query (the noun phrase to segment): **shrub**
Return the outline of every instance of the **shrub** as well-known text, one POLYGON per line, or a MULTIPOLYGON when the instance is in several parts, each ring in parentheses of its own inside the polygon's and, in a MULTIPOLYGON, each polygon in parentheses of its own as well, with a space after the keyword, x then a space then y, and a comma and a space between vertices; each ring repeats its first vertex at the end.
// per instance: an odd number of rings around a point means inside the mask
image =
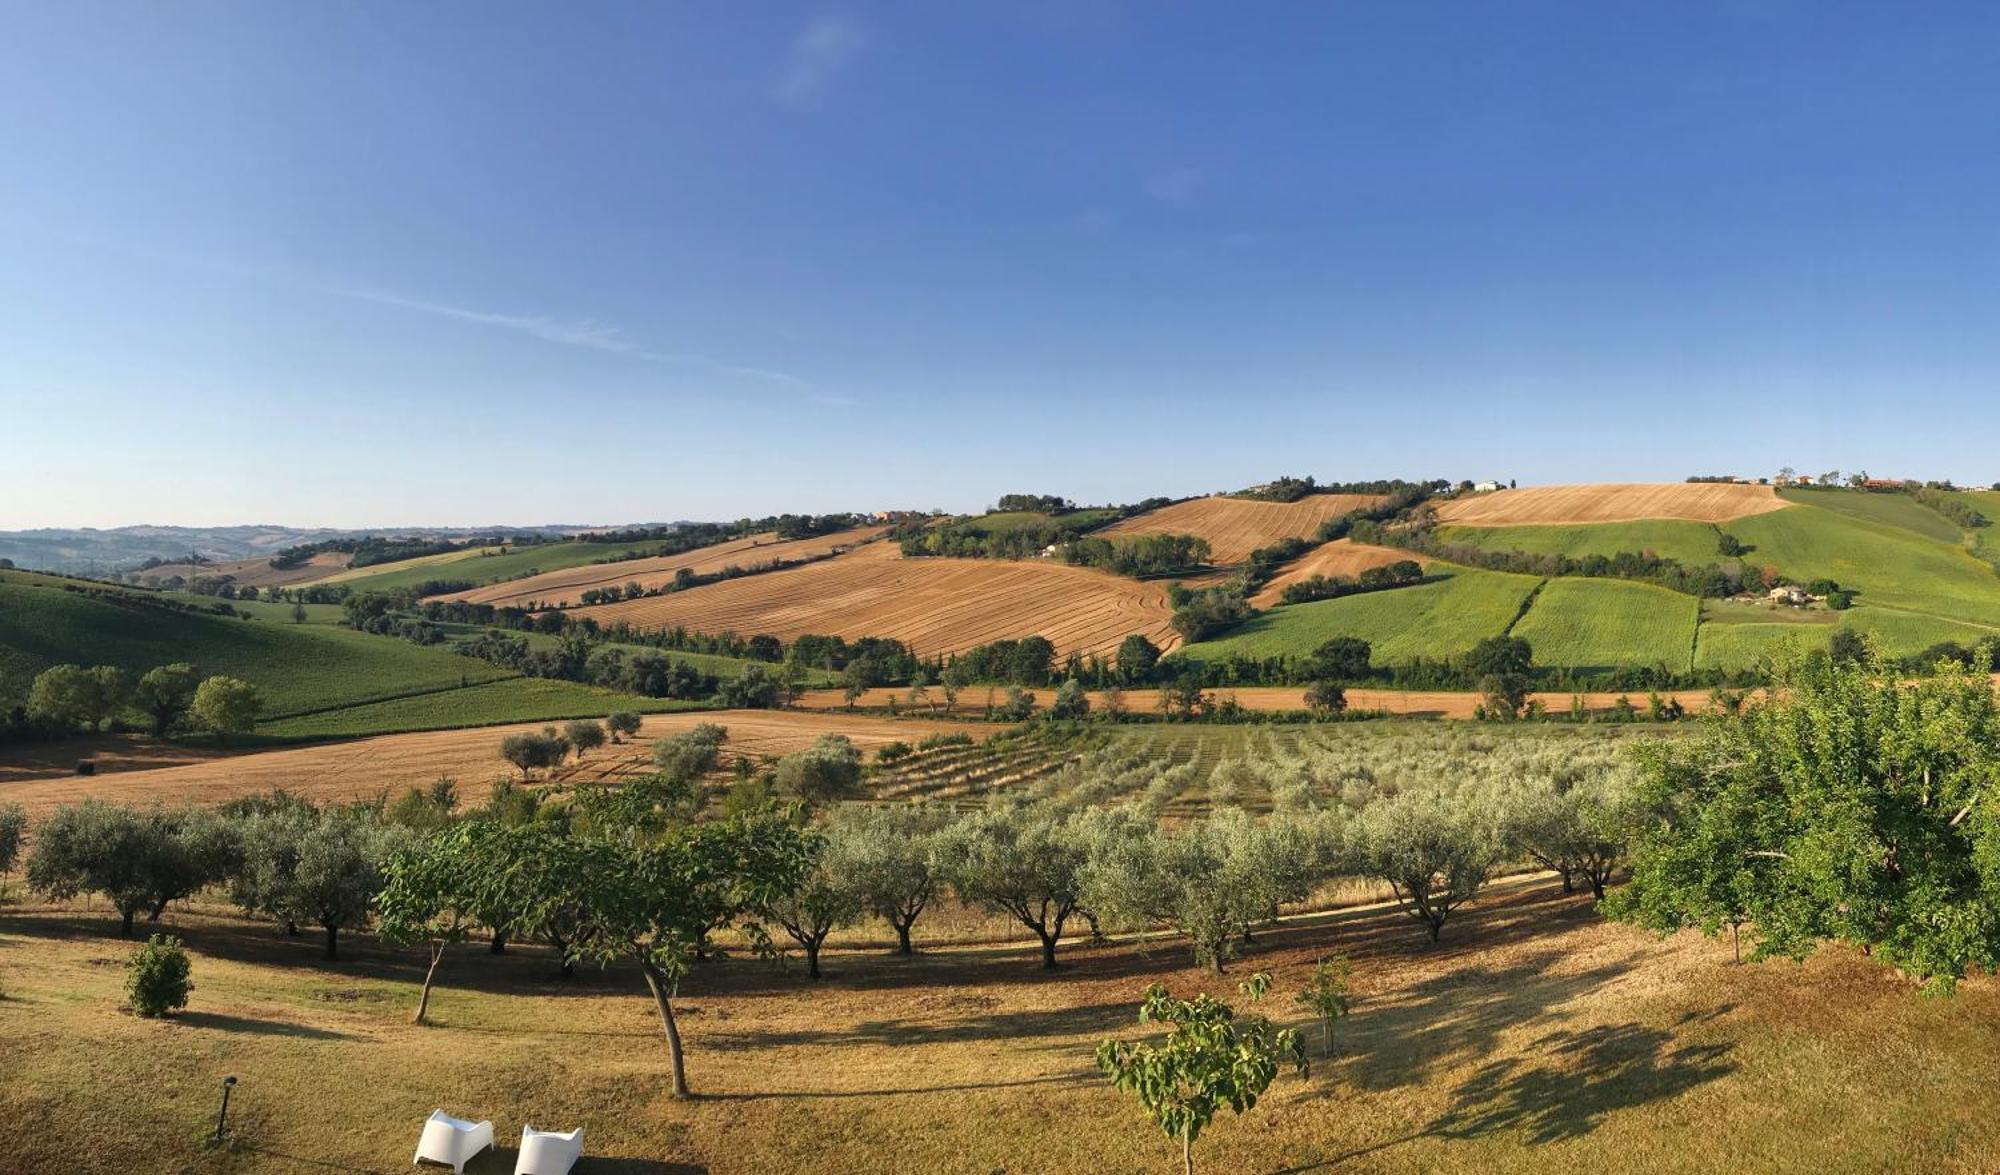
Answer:
POLYGON ((126 993, 133 1011, 143 1017, 158 1017, 186 1007, 189 994, 193 989, 189 956, 178 938, 170 935, 154 935, 131 956, 127 970, 126 993))

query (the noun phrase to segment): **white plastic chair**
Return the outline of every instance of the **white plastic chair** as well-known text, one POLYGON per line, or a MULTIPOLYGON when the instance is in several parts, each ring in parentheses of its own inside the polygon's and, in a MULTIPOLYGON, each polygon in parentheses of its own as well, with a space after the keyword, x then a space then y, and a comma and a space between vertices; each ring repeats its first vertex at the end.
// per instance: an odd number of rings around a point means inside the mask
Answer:
POLYGON ((425 1123, 413 1159, 413 1166, 425 1161, 450 1166, 456 1175, 463 1175, 464 1164, 481 1151, 494 1146, 494 1130, 491 1121, 472 1122, 449 1115, 437 1108, 425 1123))
POLYGON ((582 1155, 584 1131, 581 1127, 569 1132, 538 1131, 529 1126, 523 1126, 515 1175, 567 1175, 582 1155))

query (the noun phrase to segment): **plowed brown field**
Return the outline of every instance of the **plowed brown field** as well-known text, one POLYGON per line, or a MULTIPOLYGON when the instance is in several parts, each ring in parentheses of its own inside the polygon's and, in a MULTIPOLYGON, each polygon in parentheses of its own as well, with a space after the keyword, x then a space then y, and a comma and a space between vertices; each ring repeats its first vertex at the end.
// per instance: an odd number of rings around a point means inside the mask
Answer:
MULTIPOLYGON (((236 754, 176 766, 84 777, 70 774, 68 764, 50 763, 39 773, 26 763, 8 774, 0 802, 23 804, 32 820, 56 806, 94 797, 139 804, 193 802, 207 805, 279 787, 321 801, 371 798, 384 791, 424 785, 442 775, 456 778, 463 802, 478 804, 495 779, 513 770, 496 755, 501 740, 510 733, 541 729, 543 722, 481 728, 391 735, 338 743, 236 754)), ((638 743, 603 747, 556 773, 558 781, 593 782, 622 778, 648 770, 648 741, 713 721, 729 730, 725 750, 759 756, 791 753, 825 734, 844 734, 865 750, 896 740, 913 741, 935 731, 964 731, 981 738, 1000 729, 920 719, 789 711, 704 711, 645 716, 638 743)))
POLYGON ((706 633, 769 634, 788 641, 806 632, 847 637, 874 636, 901 639, 920 655, 933 656, 1000 639, 1042 635, 1063 655, 1073 650, 1109 654, 1128 634, 1143 633, 1165 650, 1177 646, 1165 586, 1047 561, 902 557, 893 544, 875 543, 832 559, 792 569, 731 580, 665 595, 579 609, 574 614, 648 629, 687 628, 706 633))
POLYGON ((1311 538, 1326 520, 1378 503, 1381 499, 1371 495, 1316 494, 1288 504, 1220 496, 1199 498, 1165 507, 1120 522, 1095 533, 1102 536, 1174 533, 1195 535, 1209 541, 1213 561, 1224 565, 1242 561, 1254 550, 1288 537, 1311 538))
POLYGON ((803 540, 783 541, 771 532, 732 540, 676 554, 568 568, 443 596, 438 598, 504 606, 536 603, 545 607, 576 605, 586 589, 616 587, 635 582, 648 589, 669 585, 683 568, 700 576, 717 573, 732 565, 745 568, 776 561, 791 561, 812 558, 877 537, 886 527, 857 528, 803 540))
POLYGON ((1608 483, 1604 484, 1526 487, 1469 496, 1440 504, 1437 509, 1438 520, 1458 525, 1487 526, 1613 522, 1647 519, 1678 519, 1708 522, 1720 522, 1781 509, 1789 505, 1768 486, 1726 483, 1684 483, 1650 484, 1608 483))
POLYGON ((183 563, 166 564, 139 573, 143 576, 157 576, 163 579, 178 576, 185 578, 229 576, 236 585, 253 587, 288 586, 322 580, 343 570, 351 556, 342 552, 322 552, 312 556, 302 566, 282 570, 271 567, 269 555, 233 561, 195 565, 183 563))
POLYGON ((1395 548, 1356 544, 1345 538, 1316 547, 1287 567, 1250 598, 1252 605, 1260 609, 1267 609, 1280 603, 1284 588, 1290 584, 1318 575, 1355 577, 1364 570, 1406 560, 1423 561, 1419 556, 1395 548))

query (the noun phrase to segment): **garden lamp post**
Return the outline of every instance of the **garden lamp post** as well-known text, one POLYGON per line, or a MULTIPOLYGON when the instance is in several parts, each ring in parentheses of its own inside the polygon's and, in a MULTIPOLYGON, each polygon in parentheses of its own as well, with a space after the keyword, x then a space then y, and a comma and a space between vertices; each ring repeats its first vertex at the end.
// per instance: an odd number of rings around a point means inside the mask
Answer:
POLYGON ((231 1092, 238 1079, 233 1075, 228 1075, 223 1078, 223 1094, 214 1135, 214 1141, 219 1144, 224 1137, 227 1111, 231 1092))

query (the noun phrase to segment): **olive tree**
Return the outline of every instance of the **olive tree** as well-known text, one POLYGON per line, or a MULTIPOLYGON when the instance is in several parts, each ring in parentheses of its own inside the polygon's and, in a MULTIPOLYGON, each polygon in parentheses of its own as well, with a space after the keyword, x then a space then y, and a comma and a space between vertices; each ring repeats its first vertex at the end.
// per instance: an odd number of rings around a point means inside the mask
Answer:
POLYGON ((622 743, 625 738, 635 736, 641 728, 643 719, 636 711, 615 711, 606 717, 604 724, 609 733, 611 742, 615 744, 622 743))
POLYGON ((656 740, 651 747, 655 763, 669 780, 676 783, 690 783, 713 771, 719 763, 722 744, 727 740, 727 728, 713 723, 701 723, 686 732, 656 740))
POLYGON ((17 861, 26 824, 24 811, 21 806, 13 804, 0 804, 0 875, 11 873, 17 861))
POLYGON ((1602 902, 1611 876, 1624 859, 1626 832, 1631 820, 1624 787, 1613 781, 1598 781, 1562 787, 1549 783, 1529 783, 1500 797, 1500 835, 1505 845, 1559 874, 1565 893, 1574 892, 1579 880, 1589 887, 1595 899, 1602 902))
POLYGON ((1499 847, 1492 820, 1484 806, 1468 796, 1447 796, 1427 791, 1418 793, 1406 792, 1371 803, 1363 812, 1357 826, 1358 843, 1350 852, 1358 871, 1388 882, 1407 914, 1421 922, 1433 942, 1438 941, 1449 916, 1483 889, 1498 861, 1499 847))
POLYGON ((1062 813, 1045 805, 1000 802, 967 816, 942 832, 933 850, 933 862, 963 900, 1009 915, 1032 931, 1041 943, 1043 967, 1056 967, 1056 949, 1070 915, 1077 910, 1088 850, 1070 820, 1062 813))
POLYGON ((767 911, 806 954, 808 975, 813 980, 821 979, 820 952, 832 930, 855 921, 865 909, 864 896, 854 872, 843 853, 843 843, 816 832, 807 833, 803 842, 810 862, 794 887, 775 896, 767 911))
POLYGON ((255 902, 251 908, 292 924, 312 922, 325 932, 323 958, 337 960, 339 931, 367 925, 374 897, 381 889, 383 868, 408 833, 380 821, 372 809, 359 805, 328 808, 290 807, 248 821, 243 834, 243 883, 238 896, 255 902))
POLYGON ((573 719, 564 724, 563 735, 569 747, 573 749, 579 762, 586 752, 601 746, 606 742, 606 733, 604 727, 594 720, 582 719, 573 719))
POLYGON ((551 727, 539 732, 522 732, 506 736, 500 744, 499 755, 521 772, 523 781, 529 778, 534 770, 552 768, 561 764, 567 753, 568 745, 551 727))
POLYGON ((840 735, 821 735, 808 748, 780 758, 775 770, 775 782, 780 790, 808 804, 819 805, 853 795, 859 786, 862 772, 861 753, 847 737, 840 735))
POLYGON ((864 909, 886 920, 897 934, 899 954, 912 954, 911 930, 939 889, 939 871, 932 858, 932 848, 940 822, 936 815, 917 807, 853 807, 836 810, 825 831, 853 880, 864 909))
POLYGON ((39 825, 28 867, 29 887, 49 897, 64 901, 86 892, 103 894, 120 914, 122 935, 130 936, 135 918, 144 910, 156 921, 167 904, 222 878, 234 861, 234 839, 216 815, 200 809, 142 811, 93 799, 73 807, 64 807, 39 825))

